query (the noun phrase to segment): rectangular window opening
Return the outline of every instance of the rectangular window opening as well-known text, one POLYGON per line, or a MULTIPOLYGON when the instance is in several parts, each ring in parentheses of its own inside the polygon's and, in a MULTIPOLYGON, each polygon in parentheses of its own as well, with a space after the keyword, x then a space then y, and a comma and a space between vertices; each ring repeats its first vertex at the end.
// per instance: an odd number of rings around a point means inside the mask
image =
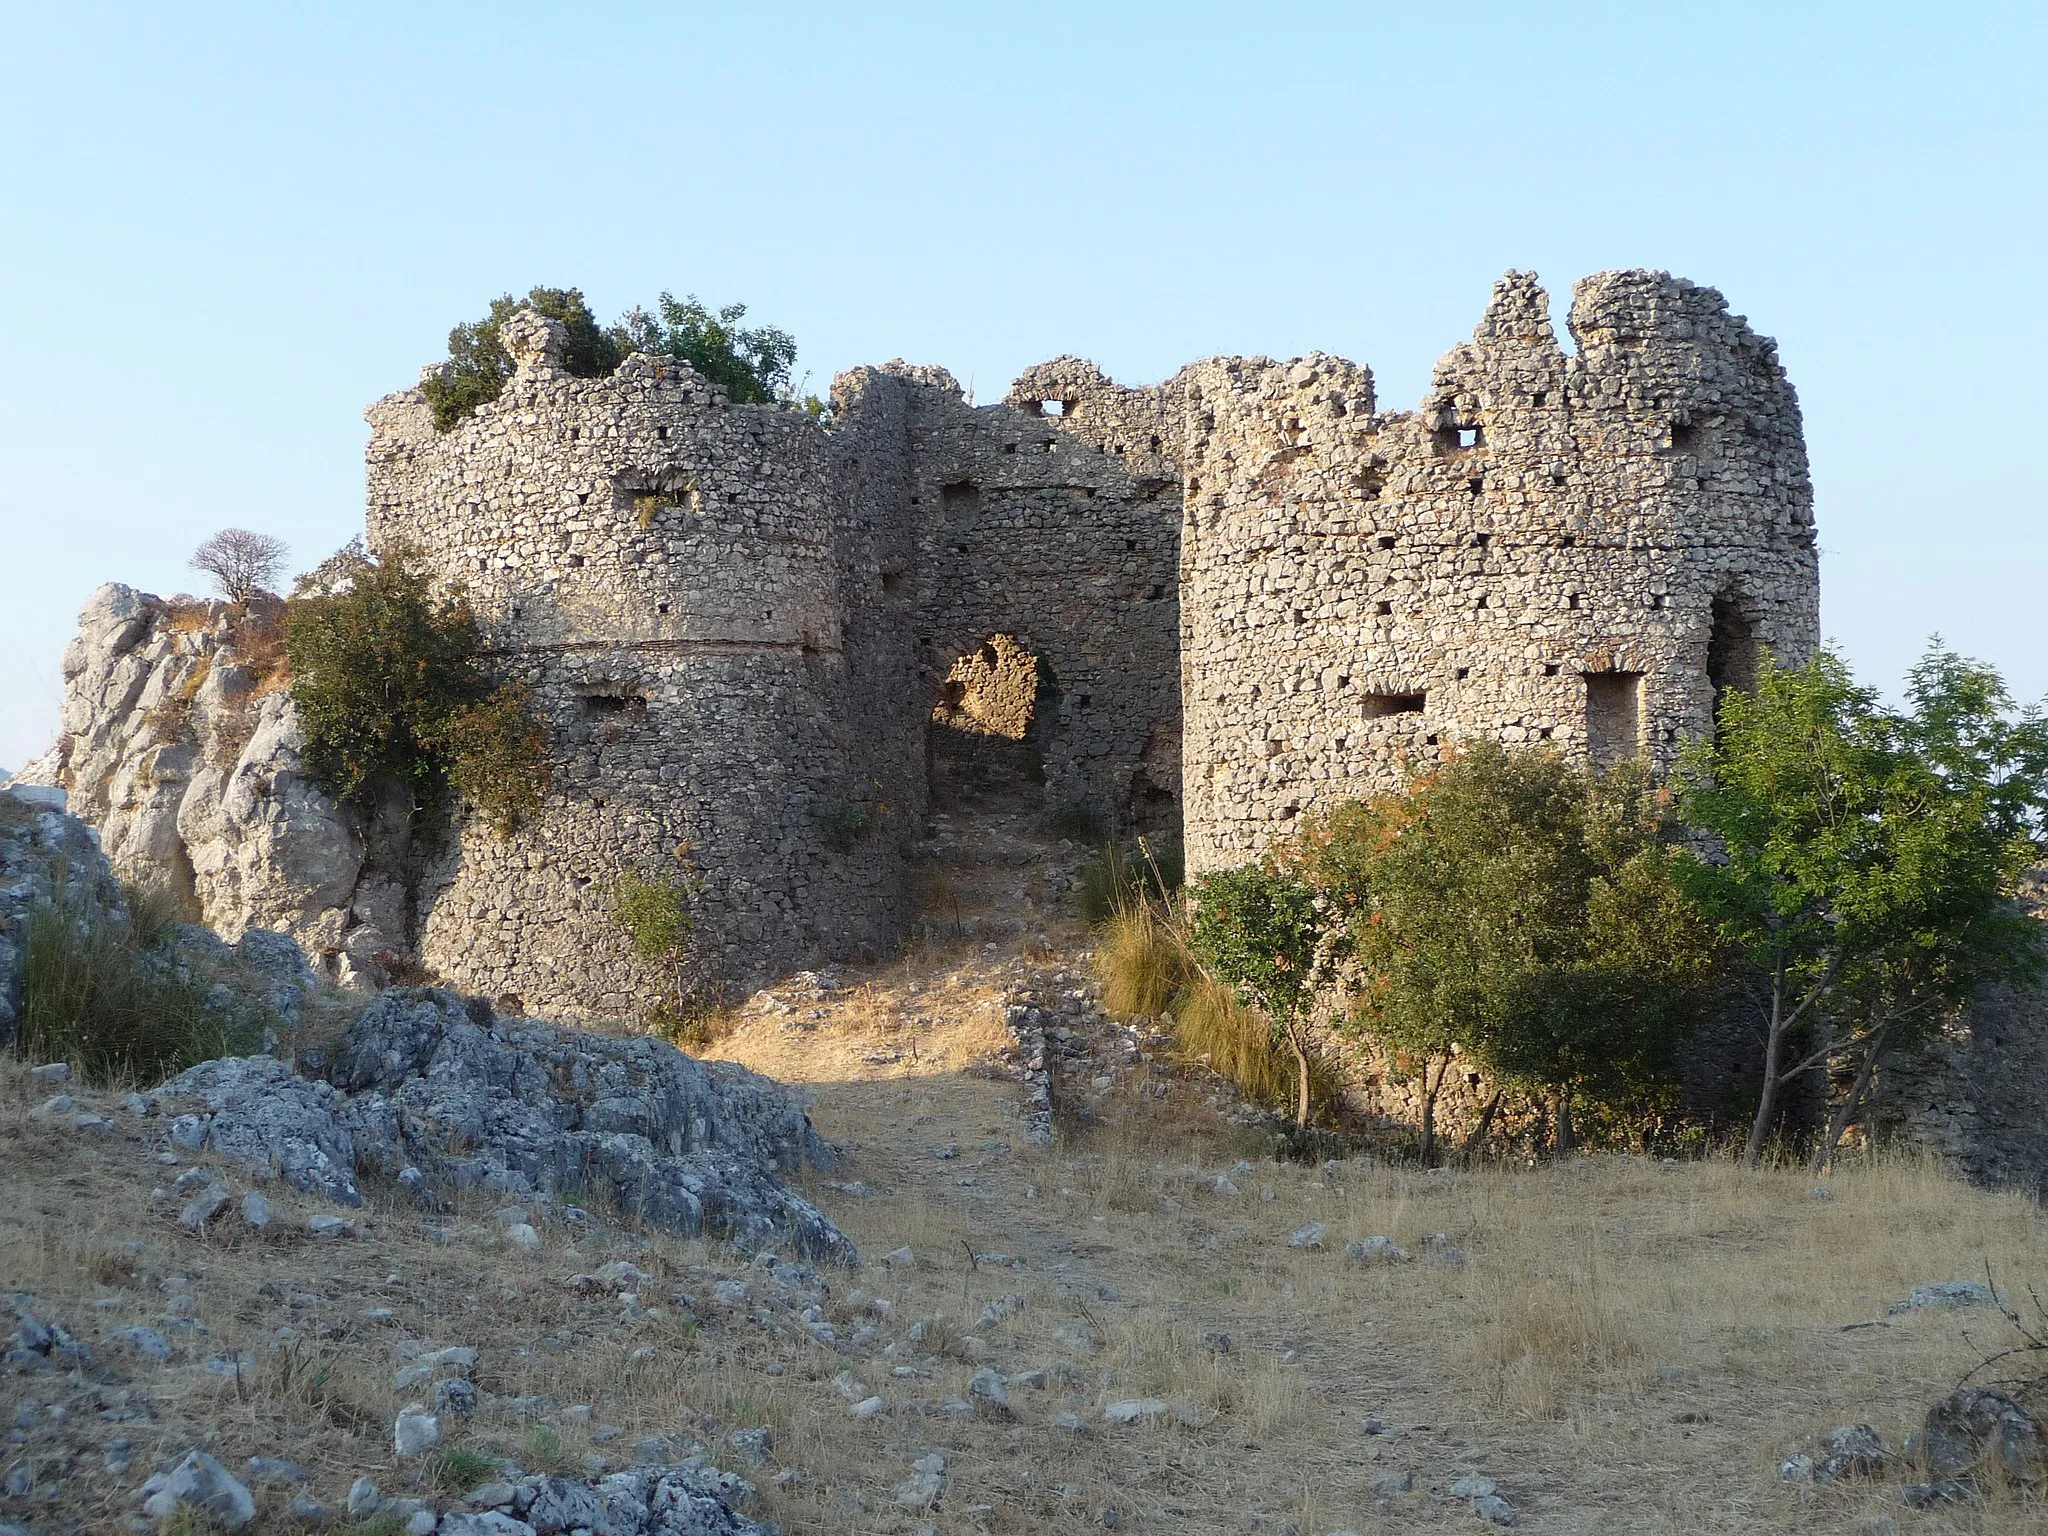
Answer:
POLYGON ((1641 752, 1641 672, 1614 671, 1585 674, 1587 751, 1593 765, 1603 767, 1636 757, 1641 752))
POLYGON ((1365 696, 1363 702, 1363 713, 1366 720, 1406 714, 1421 714, 1424 710, 1427 694, 1423 692, 1406 693, 1372 693, 1365 696))

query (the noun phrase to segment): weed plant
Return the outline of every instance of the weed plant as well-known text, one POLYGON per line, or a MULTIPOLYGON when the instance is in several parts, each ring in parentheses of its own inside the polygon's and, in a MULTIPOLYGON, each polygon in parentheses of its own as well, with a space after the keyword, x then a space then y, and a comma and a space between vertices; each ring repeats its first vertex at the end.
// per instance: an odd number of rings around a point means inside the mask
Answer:
POLYGON ((22 1049, 35 1060, 71 1062, 90 1083, 153 1082, 200 1062, 253 1048, 258 1026, 210 1005, 206 979, 179 973, 169 949, 178 914, 169 894, 149 889, 131 891, 124 910, 76 899, 62 886, 55 901, 32 912, 27 922, 22 1049))

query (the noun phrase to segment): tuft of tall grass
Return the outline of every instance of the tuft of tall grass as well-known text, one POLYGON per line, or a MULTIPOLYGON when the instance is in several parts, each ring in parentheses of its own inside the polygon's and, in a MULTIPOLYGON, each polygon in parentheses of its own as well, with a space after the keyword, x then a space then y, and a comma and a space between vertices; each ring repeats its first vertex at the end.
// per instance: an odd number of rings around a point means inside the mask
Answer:
POLYGON ((1083 872, 1079 902, 1084 920, 1092 926, 1103 924, 1128 907, 1148 902, 1168 906, 1184 881, 1184 861, 1181 849, 1173 843, 1161 846, 1141 837, 1134 846, 1115 840, 1104 843, 1096 862, 1083 872))
POLYGON ((154 1082, 199 1062, 252 1049, 259 1031, 211 1006, 204 981, 178 974, 167 949, 177 918, 176 901, 165 892, 132 890, 125 911, 71 898, 61 887, 54 902, 33 910, 26 924, 21 1048, 35 1060, 68 1060, 91 1083, 154 1082))
MULTIPOLYGON (((1177 1057, 1204 1065, 1232 1082, 1256 1102, 1275 1107, 1291 1106, 1296 1088, 1296 1066, 1290 1053, 1273 1045, 1265 1018, 1242 1003, 1233 991, 1210 976, 1192 955, 1173 910, 1158 900, 1124 900, 1096 930, 1094 961, 1106 1008, 1116 1016, 1170 1018, 1177 1057)), ((1328 1107, 1339 1097, 1342 1082, 1334 1065, 1320 1056, 1310 1056, 1311 1106, 1328 1107)))

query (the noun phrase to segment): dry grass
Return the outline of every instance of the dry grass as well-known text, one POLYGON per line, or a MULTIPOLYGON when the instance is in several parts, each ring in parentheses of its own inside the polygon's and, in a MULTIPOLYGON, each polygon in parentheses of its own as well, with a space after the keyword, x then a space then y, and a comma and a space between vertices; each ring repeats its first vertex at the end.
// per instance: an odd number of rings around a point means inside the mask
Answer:
MULTIPOLYGON (((389 1421, 409 1393, 391 1386, 400 1341, 478 1346, 487 1390, 587 1405, 622 1436, 602 1449, 570 1418, 456 1424, 450 1449, 568 1468, 645 1435, 766 1426, 800 1483, 764 1486, 764 1512, 796 1531, 911 1531, 918 1522, 890 1501, 909 1446, 939 1447, 952 1459, 947 1525, 974 1503, 988 1531, 1075 1527, 1111 1507, 1128 1530, 1235 1530, 1242 1510, 1313 1529, 1472 1529, 1470 1512, 1431 1493, 1468 1469, 1496 1477, 1534 1530, 1849 1532, 1886 1504, 1884 1488, 1802 1491, 1776 1484, 1774 1462, 1803 1436, 1861 1418, 1897 1442, 1926 1406, 2003 1337, 1988 1312, 1885 1314, 1916 1283, 1992 1272, 2016 1287, 2048 1262, 2048 1232, 2032 1201, 1962 1188, 1931 1166, 1897 1160, 1844 1168, 1821 1203, 1801 1176, 1605 1157, 1544 1170, 1423 1174, 1357 1162, 1334 1175, 1262 1161, 1219 1194, 1213 1180, 1248 1148, 1191 1110, 1148 1103, 1048 1153, 1021 1149, 1010 1087, 946 1074, 816 1083, 816 1117, 874 1192, 864 1199, 813 1189, 871 1257, 908 1244, 916 1264, 836 1278, 828 1311, 844 1332, 872 1320, 876 1344, 843 1356, 710 1305, 709 1281, 745 1271, 740 1258, 657 1234, 633 1259, 656 1275, 648 1302, 678 1290, 699 1298, 701 1327, 679 1306, 639 1319, 554 1283, 602 1256, 552 1227, 538 1255, 503 1245, 480 1203, 454 1213, 455 1242, 432 1244, 411 1207, 372 1201, 373 1237, 322 1246, 303 1236, 303 1207, 271 1187, 283 1216, 274 1234, 186 1233, 146 1203, 154 1140, 86 1139, 31 1117, 29 1084, 12 1068, 0 1084, 0 1282, 87 1337, 150 1401, 133 1476, 103 1476, 78 1459, 78 1495, 109 1522, 150 1464, 207 1434, 230 1462, 259 1450, 305 1461, 330 1499, 366 1470, 391 1491, 432 1491, 446 1467, 398 1468, 389 1454, 389 1421), (907 1405, 961 1395, 983 1362, 1049 1372, 1044 1388, 1012 1387, 1016 1418, 912 1418, 907 1405), (211 1332, 153 1368, 106 1337, 126 1322, 155 1323, 173 1293, 189 1294, 211 1332), (1343 1241, 1385 1233, 1420 1256, 1435 1232, 1466 1250, 1466 1265, 1345 1266, 1343 1241), (1104 1404, 1154 1395, 1188 1411, 1156 1425, 1103 1426, 1104 1404), (892 1404, 885 1419, 853 1422, 829 1383, 846 1369, 892 1404), (1399 1466, 1414 1470, 1421 1493, 1381 1502, 1368 1483, 1399 1466), (1310 1219, 1326 1223, 1323 1251, 1288 1248, 1285 1234, 1310 1219), (204 1360, 241 1351, 253 1362, 238 1378, 208 1374, 204 1360), (1016 1294, 1022 1310, 984 1323, 988 1303, 1016 1294), (1368 1415, 1402 1429, 1398 1439, 1359 1434, 1368 1415), (1057 1428, 1060 1411, 1080 1415, 1086 1434, 1057 1428)), ((2048 1532, 2039 1507, 2008 1505, 1914 1521, 1925 1530, 2048 1532)), ((10 1379, 39 1401, 55 1395, 47 1378, 10 1379)))
MULTIPOLYGON (((1119 1018, 1149 1017, 1170 1019, 1176 1053, 1184 1062, 1200 1065, 1235 1084, 1255 1102, 1272 1107, 1291 1107, 1297 1090, 1297 1069, 1291 1053, 1273 1046, 1266 1022, 1196 965, 1175 925, 1151 903, 1139 902, 1120 905, 1095 931, 1094 965, 1106 1009, 1119 1018)), ((1337 1102, 1343 1090, 1336 1066, 1319 1056, 1311 1056, 1311 1103, 1321 1112, 1337 1102)))

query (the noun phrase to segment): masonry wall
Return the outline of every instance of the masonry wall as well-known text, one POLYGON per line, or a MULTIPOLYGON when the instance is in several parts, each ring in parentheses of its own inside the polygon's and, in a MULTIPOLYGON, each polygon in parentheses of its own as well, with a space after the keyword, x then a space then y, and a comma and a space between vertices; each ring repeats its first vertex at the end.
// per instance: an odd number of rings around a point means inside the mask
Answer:
POLYGON ((1003 405, 970 407, 956 384, 939 370, 904 371, 912 478, 908 510, 914 545, 907 553, 921 706, 928 713, 939 701, 952 664, 998 634, 1010 635, 1049 669, 1051 719, 1039 722, 1047 808, 1085 807, 1107 824, 1177 825, 1179 784, 1178 472, 1164 453, 1158 408, 1146 391, 1120 391, 1089 365, 1065 358, 1026 373, 1003 405))
POLYGON ((1797 664, 1817 645, 1817 573, 1809 481, 1796 402, 1769 341, 1754 334, 1716 292, 1655 272, 1600 273, 1577 284, 1570 318, 1576 354, 1559 348, 1543 290, 1525 273, 1503 278, 1471 342, 1445 355, 1417 412, 1379 412, 1369 370, 1331 357, 1210 360, 1177 378, 1186 480, 1181 575, 1186 827, 1191 869, 1251 858, 1305 815, 1397 784, 1466 738, 1542 742, 1598 760, 1641 753, 1663 768, 1688 736, 1710 729, 1716 685, 1749 681, 1760 645, 1797 664))
POLYGON ((633 959, 611 913, 621 875, 701 880, 699 954, 710 978, 744 986, 822 957, 886 945, 903 906, 903 838, 881 834, 877 760, 891 736, 851 727, 849 701, 882 693, 890 659, 869 625, 847 623, 847 586, 873 571, 837 492, 841 473, 825 433, 802 414, 778 408, 731 406, 686 366, 635 355, 606 380, 571 379, 559 370, 559 328, 525 314, 505 329, 520 368, 502 397, 447 434, 437 434, 418 390, 386 398, 370 410, 369 541, 376 550, 412 542, 440 576, 465 584, 501 668, 531 684, 549 729, 554 778, 539 816, 508 839, 475 822, 459 829, 460 850, 420 892, 419 949, 426 963, 468 990, 514 994, 532 1010, 632 1014, 662 985, 633 959))

